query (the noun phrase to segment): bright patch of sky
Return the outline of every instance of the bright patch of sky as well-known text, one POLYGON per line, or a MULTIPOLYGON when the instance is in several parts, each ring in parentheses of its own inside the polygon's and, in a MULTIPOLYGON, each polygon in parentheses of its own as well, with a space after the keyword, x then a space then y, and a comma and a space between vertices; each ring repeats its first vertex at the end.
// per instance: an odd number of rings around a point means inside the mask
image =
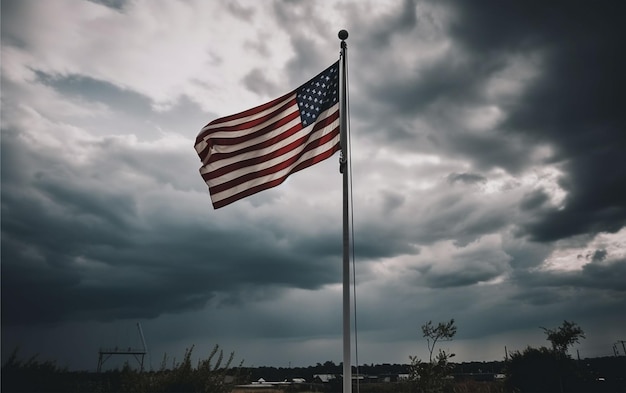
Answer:
POLYGON ((605 264, 610 264, 614 262, 622 261, 626 259, 626 228, 622 228, 621 230, 615 233, 600 233, 591 239, 579 245, 571 244, 564 244, 557 247, 543 262, 538 268, 538 270, 549 271, 575 271, 583 269, 585 265, 592 263, 605 264))

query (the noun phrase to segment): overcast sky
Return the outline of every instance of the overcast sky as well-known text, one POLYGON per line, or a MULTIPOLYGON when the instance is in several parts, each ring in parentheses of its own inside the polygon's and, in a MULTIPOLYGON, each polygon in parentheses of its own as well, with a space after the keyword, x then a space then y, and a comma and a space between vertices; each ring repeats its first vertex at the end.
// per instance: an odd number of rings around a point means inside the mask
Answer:
POLYGON ((341 176, 338 171, 338 154, 289 178, 284 184, 214 211, 193 145, 198 132, 208 121, 259 105, 294 89, 339 59, 339 29, 349 30, 348 49, 359 363, 408 363, 410 355, 429 358, 421 324, 456 319, 458 336, 442 347, 457 354, 455 361, 503 360, 505 352, 549 344, 540 326, 554 328, 566 320, 578 322, 588 337, 573 348, 583 357, 613 355, 613 344, 626 338, 626 125, 624 113, 625 61, 622 2, 618 1, 340 1, 2 0, 1 270, 3 358, 18 345, 24 357, 37 353, 73 369, 96 369, 99 347, 139 346, 136 322, 143 326, 152 366, 157 369, 164 354, 180 358, 188 346, 205 358, 216 343, 249 366, 306 366, 329 360, 341 363, 341 176))

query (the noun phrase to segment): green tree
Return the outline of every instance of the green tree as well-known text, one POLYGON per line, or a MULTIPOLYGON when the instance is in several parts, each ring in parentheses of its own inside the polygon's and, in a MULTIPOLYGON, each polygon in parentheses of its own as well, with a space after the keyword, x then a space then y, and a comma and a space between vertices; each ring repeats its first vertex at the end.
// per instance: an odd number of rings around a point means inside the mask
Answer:
POLYGON ((574 322, 564 321, 562 325, 553 329, 541 327, 546 335, 546 339, 551 343, 552 349, 544 347, 536 348, 528 347, 522 352, 517 351, 513 353, 506 367, 507 381, 509 386, 522 392, 547 392, 564 391, 564 380, 568 384, 566 391, 581 391, 582 377, 577 369, 575 364, 567 352, 568 348, 585 337, 583 330, 574 322))
POLYGON ((439 393, 451 390, 451 372, 453 367, 448 360, 456 355, 453 353, 448 353, 439 347, 438 352, 433 358, 433 353, 438 342, 445 341, 451 341, 457 332, 454 319, 451 319, 448 323, 440 322, 436 326, 430 321, 421 327, 423 335, 427 340, 427 345, 429 353, 429 362, 423 362, 418 358, 414 356, 410 356, 410 379, 412 382, 413 390, 418 393, 439 393))
POLYGON ((575 323, 564 320, 563 324, 559 327, 552 329, 542 328, 547 336, 547 340, 551 342, 553 351, 563 356, 566 356, 568 348, 574 344, 579 342, 581 338, 586 338, 583 329, 575 323))
MULTIPOLYGON (((439 322, 437 326, 433 325, 432 321, 430 321, 421 327, 423 333, 423 337, 427 337, 427 342, 429 353, 429 360, 432 364, 433 360, 433 352, 438 341, 451 341, 456 333, 458 328, 454 324, 454 319, 452 319, 446 323, 439 322)), ((454 354, 450 354, 449 358, 455 355, 454 354)), ((442 351, 440 348, 440 354, 442 351)))
POLYGON ((566 368, 569 366, 568 361, 571 360, 567 352, 568 348, 574 344, 579 342, 580 338, 585 338, 584 331, 576 323, 565 320, 562 325, 554 329, 549 329, 542 327, 547 337, 547 340, 551 342, 552 346, 552 350, 555 356, 557 365, 557 372, 560 392, 563 392, 563 377, 567 372, 566 368))
POLYGON ((542 393, 543 392, 556 392, 559 388, 559 384, 555 376, 557 370, 555 357, 553 352, 549 349, 545 347, 535 348, 529 346, 523 351, 513 351, 506 365, 507 383, 513 390, 524 392, 542 393))

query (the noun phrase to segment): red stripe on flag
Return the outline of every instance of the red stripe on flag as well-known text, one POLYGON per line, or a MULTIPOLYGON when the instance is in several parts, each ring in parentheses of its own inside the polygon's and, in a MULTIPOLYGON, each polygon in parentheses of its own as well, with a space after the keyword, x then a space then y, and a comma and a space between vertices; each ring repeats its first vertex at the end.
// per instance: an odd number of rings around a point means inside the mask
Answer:
MULTIPOLYGON (((232 180, 210 187, 211 193, 217 193, 222 192, 256 178, 269 175, 280 171, 289 167, 300 160, 305 153, 323 145, 336 137, 337 132, 328 134, 307 144, 301 152, 294 156, 284 161, 269 167, 264 168, 257 171, 248 173, 232 180)), ((288 145, 279 151, 271 153, 265 156, 258 157, 233 164, 231 168, 223 173, 220 171, 211 172, 202 176, 205 181, 217 178, 225 173, 231 172, 233 170, 240 169, 245 167, 258 165, 272 158, 278 157, 298 147, 304 145, 303 140, 308 139, 308 135, 288 145), (216 177, 214 172, 220 172, 216 177)))
POLYGON ((258 130, 242 136, 236 137, 219 137, 211 139, 215 145, 237 145, 256 138, 274 130, 300 117, 300 115, 297 110, 296 111, 286 114, 274 122, 258 130))
POLYGON ((249 188, 239 193, 212 203, 214 208, 217 209, 225 206, 236 201, 252 195, 264 190, 275 187, 281 184, 292 174, 296 172, 318 163, 332 156, 335 152, 340 150, 340 144, 338 143, 330 149, 323 153, 303 162, 293 169, 294 170, 282 177, 266 183, 249 188))
MULTIPOLYGON (((213 163, 225 159, 231 158, 241 154, 248 153, 266 148, 274 145, 290 137, 302 129, 301 123, 272 138, 255 145, 250 146, 239 150, 228 153, 213 153, 206 164, 213 163)), ((317 122, 312 131, 312 133, 330 124, 339 118, 339 113, 337 111, 328 117, 317 122)), ((231 166, 237 164, 231 164, 225 167, 238 168, 231 166)), ((241 167, 248 166, 243 164, 242 163, 241 167)), ((222 167, 218 170, 224 169, 222 167)), ((226 173, 228 171, 220 173, 226 173)), ((299 139, 301 142, 302 138, 299 139)))
POLYGON ((276 105, 293 93, 295 90, 269 102, 247 110, 241 112, 236 114, 216 119, 212 121, 206 125, 198 136, 196 140, 197 142, 210 132, 210 130, 203 130, 210 126, 228 122, 254 115, 270 108, 276 105))
POLYGON ((196 144, 203 141, 215 132, 231 132, 248 130, 270 120, 278 115, 283 115, 278 120, 258 130, 242 136, 234 137, 226 137, 210 138, 206 148, 198 153, 202 161, 205 162, 208 155, 209 155, 211 146, 216 145, 235 145, 256 138, 281 126, 297 118, 300 114, 296 111, 290 111, 284 114, 287 109, 296 105, 295 100, 291 100, 277 110, 257 120, 252 121, 233 126, 209 130, 205 133, 203 138, 198 138, 196 144))

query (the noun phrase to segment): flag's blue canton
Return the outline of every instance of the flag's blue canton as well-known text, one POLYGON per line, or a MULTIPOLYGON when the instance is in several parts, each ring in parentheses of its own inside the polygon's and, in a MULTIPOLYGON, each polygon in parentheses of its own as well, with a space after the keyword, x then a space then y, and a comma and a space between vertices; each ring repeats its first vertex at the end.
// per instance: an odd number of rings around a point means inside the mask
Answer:
POLYGON ((302 125, 305 127, 315 122, 320 113, 338 103, 339 98, 338 79, 338 62, 299 88, 296 92, 296 99, 300 113, 302 125))

